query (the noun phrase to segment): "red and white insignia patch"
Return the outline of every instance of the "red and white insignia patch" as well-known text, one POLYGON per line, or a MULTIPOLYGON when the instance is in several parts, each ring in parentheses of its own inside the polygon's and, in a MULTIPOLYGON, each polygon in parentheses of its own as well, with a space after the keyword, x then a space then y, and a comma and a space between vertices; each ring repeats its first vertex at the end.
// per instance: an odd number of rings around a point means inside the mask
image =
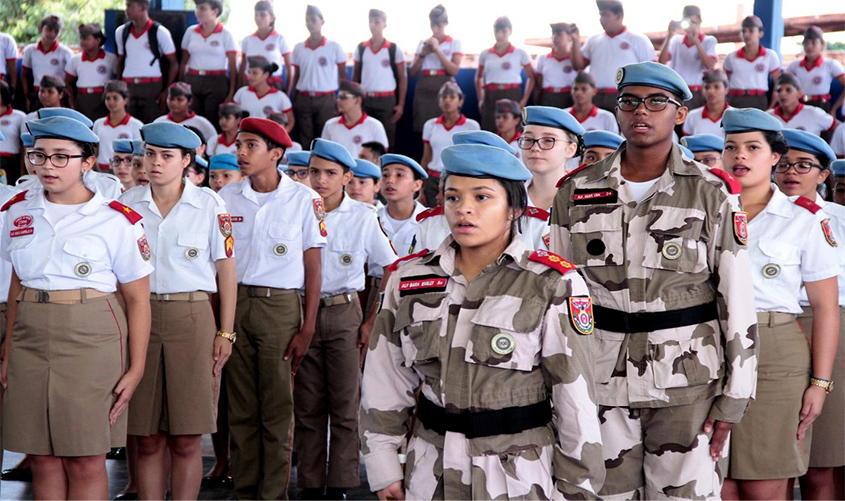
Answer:
POLYGON ((147 240, 146 235, 144 235, 137 241, 141 257, 146 261, 150 261, 151 257, 151 250, 149 244, 147 240))
POLYGON ((13 225, 16 228, 26 228, 31 226, 33 222, 32 216, 28 215, 22 215, 14 220, 13 225))
POLYGON ((226 237, 224 244, 225 244, 225 252, 227 257, 230 258, 233 256, 234 252, 234 239, 232 235, 231 234, 226 237))
POLYGON ((748 217, 746 212, 739 211, 734 213, 733 218, 733 231, 737 242, 742 245, 747 245, 748 241, 748 217))
POLYGON ((838 247, 838 244, 835 238, 832 228, 830 224, 830 219, 828 218, 821 221, 821 226, 826 240, 830 246, 834 247, 838 247))
POLYGON ((326 216, 324 208, 323 200, 321 199, 312 199, 314 213, 318 220, 324 221, 326 216))
POLYGON ((569 307, 569 316, 574 329, 580 334, 585 335, 589 335, 593 333, 594 327, 594 323, 592 299, 589 297, 571 297, 568 299, 569 307))
POLYGON ((224 237, 228 237, 232 235, 232 216, 228 213, 222 213, 218 215, 218 223, 221 233, 224 237))
POLYGON ((319 225, 320 233, 322 237, 327 237, 327 233, 326 226, 324 221, 320 221, 319 225))
POLYGON ((549 248, 550 250, 550 234, 545 234, 542 238, 544 243, 548 250, 549 248))

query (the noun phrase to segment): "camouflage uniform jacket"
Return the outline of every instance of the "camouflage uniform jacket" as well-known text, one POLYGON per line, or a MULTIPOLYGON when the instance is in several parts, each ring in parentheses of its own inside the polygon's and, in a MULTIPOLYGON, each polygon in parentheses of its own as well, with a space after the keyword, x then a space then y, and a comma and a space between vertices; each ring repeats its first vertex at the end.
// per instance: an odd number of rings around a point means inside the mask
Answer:
POLYGON ((404 478, 407 498, 481 499, 525 496, 529 498, 574 497, 595 498, 605 476, 593 377, 594 336, 577 333, 569 315, 570 297, 588 298, 586 284, 571 264, 540 250, 533 254, 520 239, 514 239, 499 259, 469 284, 456 268, 456 245, 450 235, 438 250, 409 260, 391 274, 371 340, 362 385, 360 431, 364 458, 371 488, 374 492, 404 478), (498 410, 552 400, 554 409, 551 423, 517 433, 473 438, 449 430, 443 436, 417 421, 409 446, 404 476, 397 456, 411 425, 418 389, 427 400, 449 412, 498 410), (503 335, 512 337, 512 352, 498 355, 492 342, 503 335), (538 255, 556 260, 559 269, 528 259, 538 255))
POLYGON ((598 345, 596 374, 599 405, 655 408, 688 404, 716 398, 709 417, 728 422, 739 422, 756 390, 758 343, 749 254, 746 247, 747 229, 738 195, 730 194, 724 181, 700 164, 682 157, 680 150, 674 145, 665 171, 639 204, 633 199, 620 174, 624 143, 615 154, 564 179, 553 202, 551 239, 552 251, 573 262, 583 272, 596 305, 627 313, 668 311, 717 302, 718 319, 695 325, 628 334, 596 329, 598 345))

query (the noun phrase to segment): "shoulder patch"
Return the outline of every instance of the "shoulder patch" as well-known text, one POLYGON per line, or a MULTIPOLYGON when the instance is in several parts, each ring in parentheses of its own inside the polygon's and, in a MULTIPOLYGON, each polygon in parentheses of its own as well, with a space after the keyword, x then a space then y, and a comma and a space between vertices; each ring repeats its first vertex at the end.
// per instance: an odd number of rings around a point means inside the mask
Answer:
POLYGON ((543 264, 558 271, 563 274, 575 269, 575 267, 572 263, 552 252, 544 250, 537 250, 531 254, 528 259, 531 261, 543 264))
POLYGON ((713 168, 708 171, 721 179, 727 184, 729 193, 732 194, 739 194, 742 188, 738 180, 731 174, 721 169, 713 168))
POLYGON ((113 200, 107 205, 111 208, 121 213, 134 225, 142 219, 141 215, 129 207, 115 200, 113 200))
POLYGON ((547 222, 551 214, 547 211, 536 207, 531 206, 527 206, 525 212, 526 216, 535 218, 540 219, 547 222))
POLYGON ((806 209, 815 215, 822 208, 813 201, 806 197, 800 196, 793 202, 797 205, 806 209))
POLYGON ((584 164, 564 175, 557 183, 555 188, 559 188, 563 184, 570 178, 575 174, 585 169, 590 165, 584 164))
POLYGON ((427 209, 419 213, 416 217, 416 222, 420 222, 427 218, 438 215, 442 215, 444 212, 443 206, 438 206, 436 207, 427 209))
POLYGON ((428 249, 424 249, 417 253, 408 255, 400 258, 388 267, 389 272, 394 272, 398 270, 401 263, 415 258, 422 257, 430 253, 428 249))
POLYGON ((26 199, 26 195, 29 190, 25 190, 18 193, 11 198, 0 208, 0 212, 4 212, 10 208, 13 205, 22 201, 26 199))
POLYGON ((312 199, 313 208, 316 218, 320 221, 324 221, 326 217, 322 198, 318 198, 316 199, 312 199))
POLYGON ((832 247, 838 247, 838 244, 835 238, 834 233, 831 227, 830 222, 830 218, 827 218, 821 221, 821 226, 826 240, 828 244, 832 247))

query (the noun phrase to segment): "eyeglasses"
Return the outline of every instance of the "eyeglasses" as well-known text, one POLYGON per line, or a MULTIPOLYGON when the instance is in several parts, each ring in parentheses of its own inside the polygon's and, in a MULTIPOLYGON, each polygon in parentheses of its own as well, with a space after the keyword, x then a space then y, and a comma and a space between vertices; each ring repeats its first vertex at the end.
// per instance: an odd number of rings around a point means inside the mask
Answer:
POLYGON ((806 161, 805 161, 791 163, 787 162, 782 162, 777 164, 774 169, 776 173, 786 173, 792 166, 797 174, 805 174, 810 172, 813 167, 818 167, 816 168, 822 169, 822 165, 806 161))
POLYGON ((122 162, 123 163, 127 164, 126 165, 131 167, 132 163, 132 158, 130 155, 129 157, 123 158, 118 157, 114 157, 110 159, 110 165, 115 168, 120 166, 122 162))
POLYGON ((301 169, 297 170, 293 169, 289 169, 284 172, 291 178, 304 179, 309 176, 309 171, 306 169, 301 169))
POLYGON ((628 94, 617 97, 617 106, 621 111, 630 112, 634 112, 642 102, 648 111, 655 112, 663 111, 669 103, 673 103, 679 107, 684 106, 679 102, 666 96, 658 94, 647 96, 643 98, 628 94))
MULTIPOLYGON (((559 139, 551 137, 542 137, 537 139, 525 137, 521 137, 516 141, 519 147, 524 150, 531 150, 536 142, 541 150, 552 150, 559 139)), ((559 141, 571 143, 573 141, 563 140, 559 141)))
POLYGON ((49 159, 52 165, 57 168, 63 168, 67 166, 71 158, 84 158, 86 155, 75 155, 59 154, 47 155, 37 152, 29 152, 27 156, 30 163, 35 166, 39 166, 44 165, 47 161, 49 159))
POLYGON ((716 164, 720 161, 722 157, 720 156, 706 156, 696 161, 698 161, 703 164, 708 166, 712 166, 716 164))
POLYGON ((339 93, 337 97, 337 99, 342 100, 350 99, 351 98, 356 97, 351 94, 343 93, 339 93))

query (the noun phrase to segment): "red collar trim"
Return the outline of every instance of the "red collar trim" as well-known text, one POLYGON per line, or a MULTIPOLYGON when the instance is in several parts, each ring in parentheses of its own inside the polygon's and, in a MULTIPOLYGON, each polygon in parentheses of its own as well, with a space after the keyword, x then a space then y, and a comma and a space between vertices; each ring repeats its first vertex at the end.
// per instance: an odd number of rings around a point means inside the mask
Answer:
POLYGON ((167 114, 167 119, 172 122, 175 123, 182 123, 196 116, 195 112, 191 111, 184 119, 178 121, 174 119, 170 113, 167 114))
POLYGON ((262 41, 266 40, 270 37, 277 34, 277 33, 274 28, 268 35, 262 38, 259 34, 258 30, 252 35, 262 41))
POLYGON ((357 126, 363 124, 364 122, 368 117, 367 113, 362 113, 361 117, 357 122, 350 126, 346 124, 345 118, 341 115, 341 118, 340 123, 349 130, 351 130, 357 126))
MULTIPOLYGON (((695 44, 688 40, 689 39, 687 34, 685 34, 683 40, 684 45, 689 48, 693 46, 695 44)), ((702 33, 700 33, 698 39, 699 37, 699 42, 703 42, 705 35, 702 33)))
POLYGON ((372 43, 372 39, 369 40, 365 42, 364 41, 364 46, 370 48, 373 54, 377 54, 379 52, 383 49, 389 49, 392 44, 391 43, 391 42, 386 39, 384 39, 382 46, 379 50, 380 51, 375 51, 373 48, 372 43))
POLYGON ((135 39, 139 38, 145 34, 151 27, 153 24, 153 20, 149 18, 144 28, 141 32, 141 33, 136 34, 134 30, 134 25, 133 23, 130 27, 130 32, 133 36, 135 39))
POLYGON ((115 128, 122 126, 124 126, 128 124, 131 118, 130 114, 128 113, 127 113, 122 121, 116 125, 111 125, 111 119, 110 114, 106 116, 105 124, 110 127, 115 128))
POLYGON ((223 25, 219 21, 215 28, 210 34, 206 36, 203 32, 202 25, 198 24, 194 30, 196 32, 202 36, 205 39, 209 38, 212 35, 220 33, 223 31, 223 25))
POLYGON ((622 30, 614 35, 609 34, 606 30, 605 33, 609 38, 614 38, 626 32, 627 31, 627 27, 623 26, 622 30))
POLYGON ((823 56, 819 56, 814 63, 810 65, 805 55, 799 64, 802 67, 807 71, 810 71, 823 65, 823 56))
POLYGON ((105 58, 105 51, 101 48, 98 54, 94 59, 90 59, 87 57, 87 53, 83 51, 82 54, 82 61, 85 62, 89 62, 94 61, 105 58))
POLYGON ((260 96, 254 86, 249 86, 247 90, 255 94, 260 99, 261 99, 266 96, 273 93, 278 92, 278 89, 272 86, 270 86, 268 91, 264 94, 260 96))
POLYGON ((1 115, 0 116, 4 116, 11 115, 14 110, 12 106, 8 104, 7 108, 6 112, 5 112, 1 115))
POLYGON ((446 36, 443 41, 443 42, 440 43, 451 42, 453 41, 453 38, 450 36, 446 36))
POLYGON ((719 122, 722 118, 724 114, 725 110, 726 110, 731 107, 726 103, 726 105, 722 112, 718 117, 712 118, 709 116, 708 111, 706 105, 702 107, 702 117, 703 119, 707 119, 714 123, 715 123, 719 122))
POLYGON ((802 111, 804 107, 804 103, 799 103, 792 115, 787 118, 783 115, 783 111, 781 106, 779 105, 774 108, 774 114, 778 116, 786 122, 788 122, 795 117, 802 111))
POLYGON ((450 127, 446 127, 444 123, 444 119, 443 115, 439 116, 436 121, 437 124, 443 125, 444 129, 448 131, 457 126, 466 124, 467 119, 464 114, 461 114, 456 122, 450 127))
POLYGON ((745 52, 745 47, 740 48, 737 52, 737 56, 744 59, 749 62, 752 62, 761 57, 765 56, 766 52, 766 48, 761 45, 757 56, 753 59, 747 59, 745 52))
POLYGON ((310 38, 306 40, 304 44, 306 48, 313 50, 315 50, 326 45, 327 39, 324 35, 319 44, 315 47, 310 47, 309 42, 310 38))
POLYGON ((559 58, 555 55, 553 51, 548 54, 547 55, 546 57, 550 59, 554 58, 557 62, 561 62, 568 59, 571 59, 571 54, 563 57, 564 58, 559 58))
POLYGON ((509 44, 509 45, 505 52, 503 53, 498 53, 496 50, 495 46, 491 47, 489 50, 489 52, 498 56, 499 57, 503 57, 508 54, 512 53, 515 51, 515 47, 511 44, 509 44))
MULTIPOLYGON (((513 143, 523 136, 522 135, 519 131, 516 131, 513 137, 510 141, 508 141, 508 144, 513 143)), ((507 141, 500 133, 496 133, 506 141, 507 141)))
POLYGON ((232 146, 235 142, 237 138, 237 133, 230 143, 226 143, 225 140, 225 134, 220 134, 218 137, 218 145, 222 145, 228 147, 232 146))
POLYGON ((593 106, 588 114, 582 118, 579 118, 574 112, 574 107, 570 109, 572 109, 571 115, 580 123, 584 122, 588 119, 597 116, 598 112, 598 107, 594 104, 593 106))
POLYGON ((54 51, 58 49, 59 45, 60 45, 58 40, 56 40, 51 48, 45 51, 42 48, 41 39, 37 44, 37 49, 43 53, 44 54, 46 54, 54 51))

